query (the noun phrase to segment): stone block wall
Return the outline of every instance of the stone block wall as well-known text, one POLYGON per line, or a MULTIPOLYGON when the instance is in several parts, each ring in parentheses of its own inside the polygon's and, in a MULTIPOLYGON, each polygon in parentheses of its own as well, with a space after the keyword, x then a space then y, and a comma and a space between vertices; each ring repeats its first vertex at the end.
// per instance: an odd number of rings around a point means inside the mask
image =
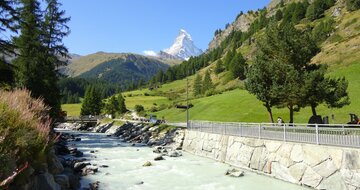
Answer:
POLYGON ((209 158, 232 165, 236 167, 249 169, 289 182, 307 186, 317 189, 340 190, 360 190, 360 150, 355 148, 347 148, 297 143, 241 137, 238 137, 192 131, 186 131, 185 138, 183 145, 184 150, 193 154, 209 158))

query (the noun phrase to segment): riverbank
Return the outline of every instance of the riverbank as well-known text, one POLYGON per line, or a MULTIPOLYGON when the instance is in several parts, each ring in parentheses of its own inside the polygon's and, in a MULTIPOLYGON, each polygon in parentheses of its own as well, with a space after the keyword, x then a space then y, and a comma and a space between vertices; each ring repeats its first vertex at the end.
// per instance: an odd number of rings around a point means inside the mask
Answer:
POLYGON ((243 168, 289 182, 317 189, 340 190, 351 190, 360 188, 360 175, 359 171, 360 167, 360 153, 359 149, 353 148, 343 148, 332 146, 326 146, 269 140, 254 138, 240 137, 194 131, 187 131, 185 137, 184 146, 184 150, 198 156, 201 156, 212 159, 238 167, 243 168))

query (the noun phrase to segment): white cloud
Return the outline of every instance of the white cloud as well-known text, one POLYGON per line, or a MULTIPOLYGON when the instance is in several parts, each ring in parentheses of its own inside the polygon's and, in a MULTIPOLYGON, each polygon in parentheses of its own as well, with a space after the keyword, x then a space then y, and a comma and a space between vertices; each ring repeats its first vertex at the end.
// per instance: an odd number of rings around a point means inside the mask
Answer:
POLYGON ((144 54, 148 56, 157 56, 157 53, 155 51, 151 50, 147 50, 143 51, 144 54))

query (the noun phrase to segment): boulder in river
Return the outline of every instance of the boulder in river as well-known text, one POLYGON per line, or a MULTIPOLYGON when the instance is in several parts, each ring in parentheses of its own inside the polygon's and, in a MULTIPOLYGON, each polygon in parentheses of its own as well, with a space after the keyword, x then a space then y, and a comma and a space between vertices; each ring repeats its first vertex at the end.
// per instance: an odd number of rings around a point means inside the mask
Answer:
POLYGON ((230 169, 226 171, 225 175, 232 177, 240 177, 244 176, 244 171, 243 171, 236 169, 232 168, 234 169, 230 169))
POLYGON ((91 167, 87 167, 83 169, 82 175, 85 176, 89 174, 90 174, 94 175, 97 171, 98 173, 98 168, 97 167, 89 166, 91 167))
POLYGON ((158 156, 153 159, 156 161, 164 160, 163 156, 161 155, 158 156))
POLYGON ((134 184, 139 185, 141 185, 145 183, 142 181, 140 181, 134 184))
POLYGON ((143 166, 143 167, 147 167, 152 166, 152 163, 149 161, 148 161, 144 163, 143 166))
POLYGON ((82 162, 78 162, 74 164, 74 170, 78 172, 82 170, 84 168, 89 165, 92 165, 89 163, 82 162))
POLYGON ((177 151, 175 150, 168 153, 169 158, 170 157, 178 157, 182 156, 182 155, 181 151, 177 151))
POLYGON ((90 185, 90 190, 98 190, 99 189, 99 185, 100 183, 101 182, 97 181, 93 183, 88 184, 90 185))

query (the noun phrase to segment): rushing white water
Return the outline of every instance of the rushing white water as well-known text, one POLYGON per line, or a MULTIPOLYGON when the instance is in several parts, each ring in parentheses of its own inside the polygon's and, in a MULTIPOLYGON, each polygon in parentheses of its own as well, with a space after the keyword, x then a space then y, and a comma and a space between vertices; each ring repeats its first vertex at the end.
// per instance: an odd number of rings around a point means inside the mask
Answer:
POLYGON ((230 177, 223 175, 231 166, 208 159, 199 157, 186 153, 181 157, 175 158, 165 157, 166 160, 158 161, 152 160, 158 155, 153 153, 151 148, 145 147, 133 147, 128 144, 119 142, 119 139, 107 137, 102 134, 87 133, 81 135, 82 141, 74 143, 78 149, 84 152, 84 156, 89 159, 90 163, 99 165, 109 165, 108 169, 99 167, 99 172, 94 175, 84 176, 81 182, 83 187, 88 187, 90 182, 100 181, 100 190, 141 190, 167 190, 171 189, 178 190, 233 190, 293 190, 308 189, 303 187, 288 183, 269 177, 245 171, 245 177, 236 178, 230 177), (154 166, 146 167, 142 166, 146 161, 150 161, 154 166), (98 151, 94 153, 90 153, 91 150, 98 151))

